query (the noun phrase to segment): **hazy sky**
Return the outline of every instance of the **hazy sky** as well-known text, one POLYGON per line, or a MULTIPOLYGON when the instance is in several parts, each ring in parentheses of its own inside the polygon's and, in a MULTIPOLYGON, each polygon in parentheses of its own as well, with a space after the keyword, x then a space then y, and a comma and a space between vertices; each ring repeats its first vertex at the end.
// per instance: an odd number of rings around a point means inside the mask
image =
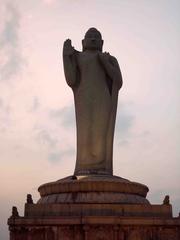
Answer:
POLYGON ((11 213, 12 206, 17 206, 22 216, 27 193, 32 193, 35 202, 39 197, 37 190, 38 186, 44 183, 62 178, 73 173, 75 164, 75 150, 76 143, 74 109, 72 92, 65 82, 62 63, 62 47, 65 39, 70 38, 75 49, 81 50, 81 42, 87 29, 93 26, 101 31, 104 41, 104 50, 109 52, 118 59, 123 76, 124 84, 120 92, 114 146, 114 174, 135 181, 146 184, 149 188, 148 198, 152 203, 161 204, 166 194, 170 195, 175 217, 180 209, 180 148, 180 96, 179 92, 180 86, 179 78, 180 74, 180 0, 174 0, 68 0, 19 0, 9 1, 1 0, 0 9, 0 151, 1 155, 0 190, 0 240, 8 240, 8 235, 6 222, 11 213))

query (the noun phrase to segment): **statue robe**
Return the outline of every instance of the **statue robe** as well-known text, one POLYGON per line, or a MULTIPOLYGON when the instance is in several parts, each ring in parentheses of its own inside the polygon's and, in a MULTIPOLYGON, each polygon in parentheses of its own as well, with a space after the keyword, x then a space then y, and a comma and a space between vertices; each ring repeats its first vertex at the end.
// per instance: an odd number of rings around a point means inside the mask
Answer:
POLYGON ((95 173, 104 174, 112 174, 112 159, 114 130, 118 95, 118 88, 114 81, 108 77, 106 72, 99 59, 98 52, 76 52, 76 60, 78 75, 77 83, 72 87, 74 94, 77 131, 77 155, 75 173, 76 175, 81 174, 91 174, 95 173))

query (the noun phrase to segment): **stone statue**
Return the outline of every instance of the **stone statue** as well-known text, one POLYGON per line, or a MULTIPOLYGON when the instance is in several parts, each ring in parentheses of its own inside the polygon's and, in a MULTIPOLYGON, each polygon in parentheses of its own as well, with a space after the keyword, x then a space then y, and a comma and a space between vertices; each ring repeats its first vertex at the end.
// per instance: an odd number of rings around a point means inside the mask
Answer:
POLYGON ((112 174, 112 166, 113 144, 114 133, 118 96, 118 92, 122 85, 122 78, 119 66, 116 58, 107 53, 102 51, 103 42, 101 34, 96 28, 91 28, 86 32, 85 37, 82 41, 83 51, 79 52, 72 47, 70 38, 64 42, 63 51, 63 58, 65 77, 68 85, 72 88, 74 95, 76 119, 77 131, 77 157, 76 162, 75 175, 100 174, 112 174))
POLYGON ((170 205, 170 199, 169 195, 166 195, 163 201, 163 204, 166 205, 170 205))
POLYGON ((12 218, 19 217, 19 214, 16 206, 13 206, 12 209, 12 217, 11 215, 12 218))
POLYGON ((29 204, 33 204, 32 194, 31 196, 31 194, 27 194, 27 199, 26 203, 29 204))

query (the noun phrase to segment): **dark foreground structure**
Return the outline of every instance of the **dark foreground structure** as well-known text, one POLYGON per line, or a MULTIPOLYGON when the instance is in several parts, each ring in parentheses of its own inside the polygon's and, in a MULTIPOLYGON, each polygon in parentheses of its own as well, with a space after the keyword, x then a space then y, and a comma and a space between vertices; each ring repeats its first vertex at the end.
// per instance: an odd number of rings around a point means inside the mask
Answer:
POLYGON ((69 177, 56 182, 43 185, 39 189, 42 197, 35 205, 30 198, 25 205, 25 212, 24 217, 19 217, 15 207, 14 212, 8 221, 10 232, 10 240, 180 240, 180 218, 173 218, 171 205, 166 201, 161 205, 151 205, 144 197, 146 194, 147 189, 145 186, 129 182, 125 182, 116 177, 90 176, 89 177, 79 178, 69 177))
POLYGON ((75 102, 77 133, 77 154, 75 171, 73 175, 57 181, 41 185, 38 190, 40 194, 40 198, 38 202, 34 204, 30 194, 27 195, 27 200, 23 217, 19 216, 17 208, 13 206, 12 215, 8 220, 10 233, 10 240, 180 240, 180 217, 173 218, 172 213, 172 207, 169 202, 169 196, 166 196, 161 205, 153 205, 148 201, 146 197, 149 190, 147 186, 113 175, 112 163, 113 141, 118 95, 119 90, 122 85, 122 81, 121 72, 116 58, 107 53, 102 52, 103 41, 100 32, 94 28, 90 28, 87 32, 83 41, 83 51, 79 52, 73 48, 69 39, 65 41, 63 51, 64 68, 66 80, 73 91, 75 102))

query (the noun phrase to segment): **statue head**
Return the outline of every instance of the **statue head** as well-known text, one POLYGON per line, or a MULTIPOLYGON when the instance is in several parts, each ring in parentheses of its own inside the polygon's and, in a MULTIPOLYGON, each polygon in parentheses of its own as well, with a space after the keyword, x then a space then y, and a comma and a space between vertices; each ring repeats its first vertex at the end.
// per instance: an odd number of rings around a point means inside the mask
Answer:
POLYGON ((101 34, 96 28, 90 28, 86 33, 84 39, 82 41, 83 51, 88 50, 97 50, 102 51, 103 42, 101 34))

